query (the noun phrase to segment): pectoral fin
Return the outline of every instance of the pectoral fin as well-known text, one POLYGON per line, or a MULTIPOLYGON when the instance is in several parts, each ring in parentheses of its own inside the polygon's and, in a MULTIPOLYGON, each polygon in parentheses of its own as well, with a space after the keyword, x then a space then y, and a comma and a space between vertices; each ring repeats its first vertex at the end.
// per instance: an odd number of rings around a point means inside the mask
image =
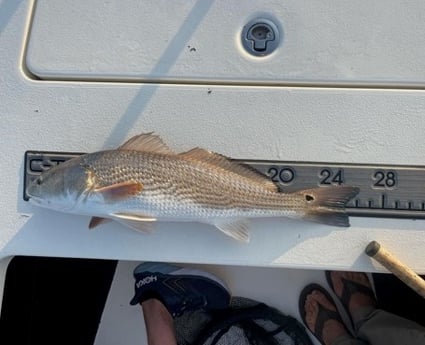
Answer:
POLYGON ((243 219, 233 219, 229 220, 218 220, 213 223, 217 228, 227 235, 239 241, 243 242, 248 243, 250 239, 248 231, 248 221, 243 219))
POLYGON ((115 213, 111 215, 115 220, 124 225, 134 230, 146 233, 153 233, 153 223, 158 219, 148 216, 141 215, 122 213, 115 213))
POLYGON ((127 198, 131 196, 139 194, 142 191, 143 187, 142 183, 138 182, 131 181, 123 182, 101 187, 94 188, 94 192, 98 193, 102 195, 106 201, 115 201, 127 198))

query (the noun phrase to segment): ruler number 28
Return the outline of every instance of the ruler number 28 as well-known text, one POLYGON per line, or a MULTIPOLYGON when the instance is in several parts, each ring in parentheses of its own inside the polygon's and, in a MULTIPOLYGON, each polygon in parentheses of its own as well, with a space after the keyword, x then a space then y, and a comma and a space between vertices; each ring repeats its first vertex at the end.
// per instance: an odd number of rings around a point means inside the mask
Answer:
POLYGON ((373 185, 374 188, 393 188, 397 186, 397 172, 393 171, 378 170, 374 172, 373 177, 374 182, 373 185))

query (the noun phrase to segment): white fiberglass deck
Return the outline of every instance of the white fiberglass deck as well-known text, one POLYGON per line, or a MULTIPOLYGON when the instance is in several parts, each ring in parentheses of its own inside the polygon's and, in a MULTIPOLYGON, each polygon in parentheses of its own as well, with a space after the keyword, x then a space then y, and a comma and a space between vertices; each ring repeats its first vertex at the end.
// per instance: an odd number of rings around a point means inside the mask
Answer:
MULTIPOLYGON (((236 158, 247 159, 424 165, 425 125, 423 119, 425 104, 425 78, 414 73, 425 60, 418 58, 422 52, 415 43, 425 22, 411 20, 409 13, 398 17, 397 27, 407 29, 403 34, 392 36, 404 47, 394 57, 401 60, 406 69, 394 69, 391 80, 383 81, 380 66, 387 62, 389 69, 395 61, 363 62, 342 59, 348 69, 325 69, 319 77, 317 72, 321 65, 314 59, 304 61, 299 80, 290 79, 291 74, 273 76, 287 54, 293 58, 304 53, 305 42, 317 42, 315 48, 330 41, 318 41, 317 28, 302 28, 304 10, 309 12, 307 3, 292 2, 283 8, 280 2, 266 1, 242 6, 223 2, 191 2, 177 16, 168 11, 169 31, 158 31, 162 40, 149 42, 158 64, 148 65, 153 78, 128 80, 122 77, 121 64, 114 65, 116 58, 101 60, 106 50, 80 51, 75 35, 80 25, 87 25, 85 41, 109 42, 95 22, 109 21, 113 9, 110 2, 96 1, 86 5, 87 17, 72 12, 81 23, 62 22, 55 19, 55 11, 77 10, 67 1, 57 1, 54 6, 48 6, 46 1, 22 1, 2 0, 0 4, 0 138, 3 150, 0 232, 0 257, 23 255, 99 258, 139 261, 151 260, 194 263, 315 269, 330 268, 371 271, 381 269, 362 253, 371 240, 379 241, 418 272, 425 272, 422 244, 425 240, 425 220, 353 218, 351 228, 345 229, 288 220, 255 221, 251 230, 251 241, 247 246, 228 238, 210 226, 195 224, 160 224, 153 235, 139 234, 113 222, 88 232, 88 217, 68 215, 33 207, 22 199, 24 166, 23 159, 26 150, 86 152, 115 147, 134 134, 151 131, 158 133, 174 150, 180 151, 199 146, 236 158), (247 21, 265 12, 280 22, 285 34, 284 44, 272 55, 262 60, 248 57, 238 43, 239 28, 247 21), (227 76, 216 79, 200 74, 199 62, 217 54, 217 46, 208 44, 213 22, 229 33, 230 41, 223 41, 228 60, 216 60, 219 65, 208 73, 223 69, 227 76), (50 44, 58 42, 57 50, 71 55, 67 63, 76 64, 70 71, 64 64, 55 65, 48 77, 39 71, 52 64, 58 56, 50 44), (93 57, 85 73, 79 64, 83 53, 93 57), (363 78, 368 69, 380 71, 371 79, 363 78), (258 69, 264 71, 246 82, 250 72, 258 69), (300 12, 297 21, 289 21, 289 13, 300 12), (232 64, 230 57, 237 55, 242 64, 232 64), (402 42, 402 37, 414 31, 415 35, 402 42), (405 59, 409 48, 416 58, 405 59), (193 77, 178 80, 182 73, 193 77), (198 68, 191 69, 191 58, 198 68), (304 41, 305 35, 314 35, 304 41)), ((126 33, 134 38, 136 17, 127 23, 111 22, 118 29, 111 51, 127 48, 142 49, 141 42, 153 36, 138 36, 139 44, 125 40, 126 33)), ((373 26, 356 26, 359 42, 377 43, 367 33, 374 32, 379 36, 390 23, 393 28, 396 20, 392 12, 373 26)), ((353 11, 351 2, 345 1, 340 9, 345 15, 360 16, 364 10, 353 11)), ((339 34, 335 52, 342 53, 349 34, 335 30, 339 34)), ((424 11, 423 2, 410 3, 400 0, 398 6, 424 11)), ((156 21, 163 12, 156 8, 144 20, 156 21)), ((133 15, 130 8, 138 2, 127 1, 124 5, 117 1, 114 6, 125 6, 129 16, 133 15)), ((369 46, 359 44, 356 50, 364 53, 352 57, 362 59, 369 46)), ((342 25, 341 21, 331 22, 338 13, 330 11, 326 22, 342 25)), ((388 7, 385 1, 377 1, 375 11, 388 7)), ((351 43, 348 51, 353 52, 354 47, 351 43)))

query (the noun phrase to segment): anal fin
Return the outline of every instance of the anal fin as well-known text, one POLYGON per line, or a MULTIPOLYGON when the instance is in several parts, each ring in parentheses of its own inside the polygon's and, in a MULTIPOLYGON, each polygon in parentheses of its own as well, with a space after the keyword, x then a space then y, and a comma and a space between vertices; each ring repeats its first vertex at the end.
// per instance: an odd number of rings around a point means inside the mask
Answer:
POLYGON ((227 219, 223 220, 217 220, 213 222, 214 226, 227 235, 239 241, 247 243, 249 242, 250 238, 248 231, 248 221, 244 219, 227 219))

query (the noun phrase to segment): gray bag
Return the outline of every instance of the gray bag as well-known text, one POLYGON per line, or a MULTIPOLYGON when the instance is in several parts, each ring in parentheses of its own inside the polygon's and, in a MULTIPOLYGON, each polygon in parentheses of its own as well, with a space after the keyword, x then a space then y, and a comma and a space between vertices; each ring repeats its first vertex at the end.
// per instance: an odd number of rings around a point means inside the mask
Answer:
POLYGON ((175 320, 176 334, 178 345, 274 345, 313 345, 304 328, 295 318, 283 314, 277 310, 266 305, 266 304, 240 297, 233 297, 229 308, 210 312, 201 311, 187 312, 175 320))

